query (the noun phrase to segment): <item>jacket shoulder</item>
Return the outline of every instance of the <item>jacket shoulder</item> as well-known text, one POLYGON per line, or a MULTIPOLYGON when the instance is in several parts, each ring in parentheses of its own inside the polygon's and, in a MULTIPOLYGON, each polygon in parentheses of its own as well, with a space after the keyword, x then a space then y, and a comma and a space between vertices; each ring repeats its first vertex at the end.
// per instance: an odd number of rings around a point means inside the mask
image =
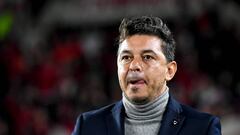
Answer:
POLYGON ((197 111, 199 110, 194 109, 189 106, 183 105, 181 105, 182 109, 182 114, 186 116, 185 123, 185 128, 182 129, 190 133, 195 133, 197 130, 199 134, 217 135, 221 135, 221 129, 220 118, 214 115, 208 113, 197 111))
POLYGON ((199 111, 196 109, 191 107, 191 106, 183 104, 174 99, 171 95, 169 101, 167 108, 178 114, 182 114, 182 115, 187 117, 191 119, 201 119, 205 120, 210 118, 213 117, 217 117, 213 115, 208 113, 199 111))
POLYGON ((111 111, 115 108, 113 107, 117 107, 115 106, 121 102, 119 101, 114 103, 113 103, 109 105, 101 107, 102 108, 97 109, 82 113, 83 114, 79 114, 81 115, 85 118, 87 119, 93 117, 94 115, 94 118, 99 117, 105 116, 107 114, 111 113, 111 111))
POLYGON ((221 127, 220 120, 218 117, 208 113, 198 111, 198 110, 193 108, 190 106, 182 104, 177 101, 172 97, 170 95, 170 98, 167 107, 167 112, 165 115, 165 120, 169 122, 174 118, 181 122, 181 131, 179 131, 180 134, 189 135, 221 135, 221 127), (166 119, 170 119, 171 120, 166 120, 166 119))
POLYGON ((182 109, 182 113, 184 114, 190 118, 195 119, 200 119, 202 120, 207 119, 211 119, 213 117, 218 117, 216 116, 215 116, 209 113, 203 112, 201 112, 189 106, 181 104, 182 109))
POLYGON ((106 131, 106 125, 105 120, 107 116, 111 115, 113 109, 119 107, 117 106, 121 104, 120 100, 119 102, 113 103, 109 105, 102 107, 98 109, 82 113, 78 116, 74 129, 72 133, 72 135, 90 135, 100 133, 100 132, 104 134, 106 131), (93 128, 93 124, 94 126, 94 131, 93 128))

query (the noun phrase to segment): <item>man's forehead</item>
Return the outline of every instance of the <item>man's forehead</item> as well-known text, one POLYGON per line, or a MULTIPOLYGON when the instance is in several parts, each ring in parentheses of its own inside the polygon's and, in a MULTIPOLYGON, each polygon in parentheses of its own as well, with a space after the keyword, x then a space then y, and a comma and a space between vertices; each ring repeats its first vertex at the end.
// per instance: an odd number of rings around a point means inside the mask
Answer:
POLYGON ((125 39, 120 45, 119 43, 118 53, 127 53, 133 51, 149 52, 160 51, 161 51, 162 40, 159 40, 161 39, 154 37, 156 36, 135 36, 137 37, 132 37, 125 39))

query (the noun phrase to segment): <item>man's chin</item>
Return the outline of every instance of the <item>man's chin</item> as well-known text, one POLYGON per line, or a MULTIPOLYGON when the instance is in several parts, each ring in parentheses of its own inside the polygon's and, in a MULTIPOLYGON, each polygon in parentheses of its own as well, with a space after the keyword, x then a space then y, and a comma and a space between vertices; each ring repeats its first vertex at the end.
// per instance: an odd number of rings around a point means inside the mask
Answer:
POLYGON ((132 102, 134 104, 145 104, 149 102, 149 99, 145 97, 132 97, 128 99, 131 101, 129 102, 132 102))

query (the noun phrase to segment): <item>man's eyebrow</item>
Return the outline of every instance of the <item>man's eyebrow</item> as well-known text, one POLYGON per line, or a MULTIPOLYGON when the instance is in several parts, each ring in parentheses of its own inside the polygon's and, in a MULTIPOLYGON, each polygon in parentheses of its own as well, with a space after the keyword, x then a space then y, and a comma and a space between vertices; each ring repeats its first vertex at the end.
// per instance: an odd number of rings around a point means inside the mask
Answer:
POLYGON ((120 52, 118 52, 118 55, 123 54, 131 54, 131 51, 129 50, 123 50, 120 52))
POLYGON ((151 53, 155 55, 157 55, 154 51, 149 49, 150 50, 144 50, 140 53, 144 54, 147 53, 151 53))
MULTIPOLYGON (((154 50, 149 49, 141 51, 141 54, 149 53, 153 53, 151 54, 158 55, 153 51, 154 50)), ((123 54, 131 54, 131 51, 129 50, 123 50, 120 52, 118 52, 118 55, 123 54)))

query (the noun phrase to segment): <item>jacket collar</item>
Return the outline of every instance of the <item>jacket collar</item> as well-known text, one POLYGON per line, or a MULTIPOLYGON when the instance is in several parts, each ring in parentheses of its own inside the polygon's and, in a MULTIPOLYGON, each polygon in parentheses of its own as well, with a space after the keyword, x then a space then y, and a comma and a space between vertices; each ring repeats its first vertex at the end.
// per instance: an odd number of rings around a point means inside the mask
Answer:
POLYGON ((113 108, 110 115, 107 118, 108 134, 109 135, 124 135, 124 124, 125 110, 123 106, 122 100, 118 102, 117 102, 113 108))
POLYGON ((177 135, 177 134, 181 128, 185 117, 182 113, 182 108, 180 104, 171 96, 170 95, 169 100, 166 110, 163 115, 163 118, 161 122, 161 126, 159 131, 159 135, 167 134, 168 135, 177 135))
MULTIPOLYGON (((163 115, 163 118, 161 122, 161 126, 159 131, 159 135, 163 135, 165 134, 172 135, 176 135, 182 126, 185 116, 182 115, 182 109, 180 104, 170 95, 166 110, 165 111, 163 115)), ((111 112, 111 116, 110 114, 107 118, 108 134, 111 135, 124 135, 124 125, 125 109, 124 109, 122 101, 120 101, 116 103, 111 112)))

